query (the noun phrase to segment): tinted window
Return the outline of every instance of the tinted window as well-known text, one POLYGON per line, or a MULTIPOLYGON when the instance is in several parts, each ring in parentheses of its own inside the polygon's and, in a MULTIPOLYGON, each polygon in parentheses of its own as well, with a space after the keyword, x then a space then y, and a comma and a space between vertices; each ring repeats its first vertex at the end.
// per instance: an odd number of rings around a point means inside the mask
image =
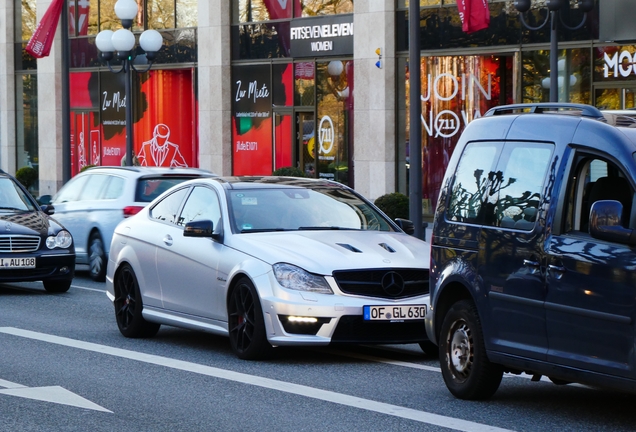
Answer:
POLYGON ((172 187, 184 181, 193 179, 193 176, 185 177, 154 177, 150 178, 148 177, 140 178, 137 184, 135 199, 136 202, 150 202, 172 187))
POLYGON ((184 205, 181 215, 177 224, 184 225, 189 222, 201 220, 211 220, 215 227, 219 224, 221 216, 221 212, 217 194, 212 190, 205 187, 195 187, 184 205))
POLYGON ((88 179, 79 196, 79 201, 88 200, 95 200, 100 199, 104 186, 108 180, 110 176, 99 174, 88 175, 88 179))
POLYGON ((491 176, 488 198, 488 203, 494 205, 494 213, 486 215, 484 223, 489 225, 526 230, 531 230, 534 226, 542 193, 542 189, 554 146, 550 144, 507 143, 499 163, 495 174, 491 176))
POLYGON ((501 145, 490 143, 467 144, 462 155, 455 174, 447 215, 448 220, 471 223, 480 223, 483 219, 482 209, 489 193, 488 186, 490 178, 495 176, 494 170, 501 145))
POLYGON ((87 175, 83 176, 80 176, 70 180, 63 188, 59 191, 54 200, 55 203, 60 203, 72 201, 76 201, 77 200, 82 189, 87 180, 88 176, 87 175))
POLYGON ((171 223, 175 223, 180 206, 189 189, 186 187, 166 196, 153 207, 150 213, 151 218, 157 220, 171 223))

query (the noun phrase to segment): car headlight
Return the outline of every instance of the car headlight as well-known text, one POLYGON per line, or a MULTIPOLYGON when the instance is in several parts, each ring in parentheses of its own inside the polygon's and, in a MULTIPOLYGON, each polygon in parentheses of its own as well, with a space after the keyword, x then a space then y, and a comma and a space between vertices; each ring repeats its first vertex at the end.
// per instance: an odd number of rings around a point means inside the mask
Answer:
POLYGON ((294 265, 283 263, 278 263, 273 265, 274 274, 280 285, 288 289, 311 292, 325 294, 334 294, 323 276, 312 274, 294 265))
POLYGON ((72 244, 72 237, 70 233, 66 230, 62 230, 56 235, 47 237, 46 241, 46 245, 49 249, 60 248, 69 248, 72 244))

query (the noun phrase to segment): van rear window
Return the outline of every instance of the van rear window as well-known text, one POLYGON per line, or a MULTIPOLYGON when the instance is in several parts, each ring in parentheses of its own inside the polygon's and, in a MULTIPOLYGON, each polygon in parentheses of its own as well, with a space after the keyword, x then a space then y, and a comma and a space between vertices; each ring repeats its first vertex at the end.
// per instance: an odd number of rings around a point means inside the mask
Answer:
POLYGON ((144 177, 139 179, 137 185, 135 196, 135 202, 141 202, 148 203, 172 187, 187 180, 198 178, 198 176, 182 176, 178 177, 176 176, 164 177, 158 176, 160 177, 144 177))

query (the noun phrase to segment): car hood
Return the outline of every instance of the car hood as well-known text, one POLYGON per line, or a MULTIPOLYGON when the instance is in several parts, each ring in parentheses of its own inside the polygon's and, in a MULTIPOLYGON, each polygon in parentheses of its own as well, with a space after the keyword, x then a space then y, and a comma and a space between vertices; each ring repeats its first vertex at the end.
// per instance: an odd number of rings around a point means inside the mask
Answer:
POLYGON ((344 231, 303 231, 241 234, 233 236, 230 246, 270 264, 284 262, 296 265, 310 272, 328 275, 334 270, 347 269, 382 268, 428 268, 430 247, 428 243, 403 233, 371 231, 344 231))
POLYGON ((54 231, 59 231, 59 225, 40 212, 33 212, 11 212, 10 213, 0 212, 0 234, 9 235, 39 235, 46 236, 52 227, 54 231))

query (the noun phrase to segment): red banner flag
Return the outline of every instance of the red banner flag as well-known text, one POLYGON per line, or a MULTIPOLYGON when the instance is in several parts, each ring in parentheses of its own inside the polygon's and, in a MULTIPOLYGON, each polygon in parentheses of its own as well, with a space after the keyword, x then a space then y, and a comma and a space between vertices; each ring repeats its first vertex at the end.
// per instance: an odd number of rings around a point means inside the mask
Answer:
POLYGON ((459 13, 462 24, 462 30, 467 33, 471 33, 488 28, 490 21, 490 15, 488 3, 488 0, 458 0, 457 3, 459 13))
POLYGON ((33 35, 27 44, 25 50, 35 58, 41 58, 49 55, 60 16, 63 8, 64 0, 53 0, 35 30, 33 35))

